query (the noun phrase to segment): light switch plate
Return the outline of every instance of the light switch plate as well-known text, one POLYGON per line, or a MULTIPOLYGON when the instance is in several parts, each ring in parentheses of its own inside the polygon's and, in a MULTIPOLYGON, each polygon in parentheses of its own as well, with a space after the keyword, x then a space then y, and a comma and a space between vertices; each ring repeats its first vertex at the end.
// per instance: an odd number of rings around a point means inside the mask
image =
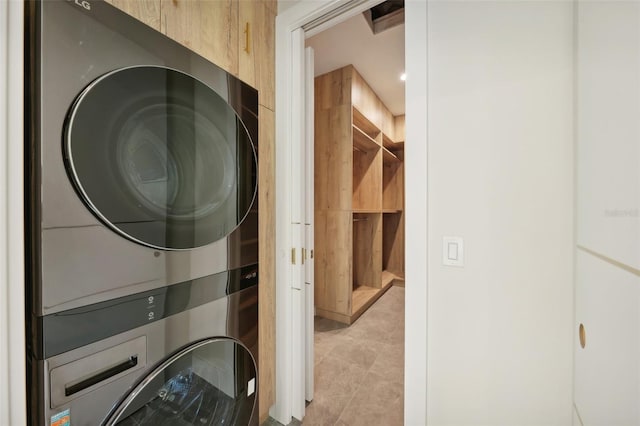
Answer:
POLYGON ((443 239, 443 244, 442 257, 443 265, 449 266, 464 267, 464 243, 462 237, 446 236, 443 239))

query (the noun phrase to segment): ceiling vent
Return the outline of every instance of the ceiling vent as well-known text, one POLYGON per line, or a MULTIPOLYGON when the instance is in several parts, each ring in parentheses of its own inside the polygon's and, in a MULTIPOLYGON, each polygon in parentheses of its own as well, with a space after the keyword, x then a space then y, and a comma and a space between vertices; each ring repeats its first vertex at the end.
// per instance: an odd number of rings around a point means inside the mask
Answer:
POLYGON ((363 12, 366 20, 374 34, 378 34, 386 30, 402 24, 404 23, 404 0, 388 0, 363 12))

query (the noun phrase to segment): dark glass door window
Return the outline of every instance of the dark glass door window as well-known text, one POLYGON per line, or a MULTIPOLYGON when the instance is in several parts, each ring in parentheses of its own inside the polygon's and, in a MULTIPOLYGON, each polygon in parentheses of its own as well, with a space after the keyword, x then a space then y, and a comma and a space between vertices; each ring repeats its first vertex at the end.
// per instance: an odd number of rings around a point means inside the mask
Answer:
POLYGON ((115 409, 106 420, 105 425, 142 426, 245 425, 249 424, 255 405, 256 368, 252 357, 245 347, 230 339, 210 339, 193 345, 177 353, 152 371, 115 409))
POLYGON ((122 69, 100 77, 84 90, 73 105, 66 123, 64 153, 67 169, 77 191, 94 214, 116 232, 138 243, 160 249, 188 249, 206 245, 226 236, 240 224, 250 209, 256 193, 256 158, 253 144, 242 122, 225 100, 212 89, 189 75, 168 68, 146 66, 122 69))

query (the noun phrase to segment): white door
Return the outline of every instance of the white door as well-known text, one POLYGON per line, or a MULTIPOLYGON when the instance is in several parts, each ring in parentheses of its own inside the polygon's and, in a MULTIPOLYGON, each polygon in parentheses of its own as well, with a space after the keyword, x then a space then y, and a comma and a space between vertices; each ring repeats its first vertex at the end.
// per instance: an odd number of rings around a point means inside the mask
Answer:
POLYGON ((305 50, 305 141, 306 148, 305 169, 305 258, 305 333, 304 337, 305 353, 305 398, 307 402, 313 400, 314 377, 314 258, 314 135, 314 53, 312 48, 308 47, 305 50))
POLYGON ((306 200, 303 193, 306 183, 306 138, 305 89, 304 32, 301 28, 293 32, 292 42, 295 55, 292 72, 294 79, 294 91, 302 95, 293 98, 291 118, 291 171, 290 180, 291 190, 290 194, 291 200, 290 207, 292 254, 291 276, 292 290, 292 324, 291 353, 292 357, 291 396, 291 415, 297 419, 302 420, 305 412, 305 383, 306 353, 305 344, 306 324, 305 267, 305 218, 306 200))
POLYGON ((292 321, 292 362, 293 370, 291 386, 292 406, 292 416, 300 420, 304 418, 306 402, 313 398, 313 329, 314 309, 313 286, 313 261, 312 257, 313 243, 314 186, 313 133, 314 110, 313 103, 313 49, 304 47, 304 33, 300 29, 294 41, 296 52, 304 56, 302 61, 294 61, 293 75, 300 76, 297 92, 301 94, 294 102, 294 111, 299 111, 292 114, 292 136, 301 142, 291 145, 292 172, 291 177, 291 226, 293 246, 292 261, 293 316, 292 321))

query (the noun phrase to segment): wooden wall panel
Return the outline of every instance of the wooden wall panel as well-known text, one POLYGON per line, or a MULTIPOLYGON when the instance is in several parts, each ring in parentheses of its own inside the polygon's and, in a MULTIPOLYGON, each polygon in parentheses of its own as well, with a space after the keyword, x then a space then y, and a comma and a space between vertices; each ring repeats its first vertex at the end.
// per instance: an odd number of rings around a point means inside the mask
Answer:
POLYGON ((351 81, 353 74, 353 66, 348 66, 317 77, 314 79, 315 101, 315 111, 332 108, 336 106, 345 105, 351 106, 351 98, 352 94, 351 87, 351 81))
POLYGON ((259 90, 259 103, 271 110, 275 109, 275 52, 275 16, 276 12, 271 1, 263 0, 241 0, 239 4, 238 51, 239 78, 259 90), (250 24, 247 36, 247 24, 250 24))
POLYGON ((375 93, 357 71, 355 68, 351 67, 352 71, 352 78, 353 82, 352 89, 352 96, 353 106, 359 110, 364 115, 375 125, 380 129, 382 129, 382 118, 381 109, 383 108, 383 104, 375 93))
MULTIPOLYGON (((391 162, 384 164, 383 173, 383 190, 382 194, 383 202, 383 209, 388 209, 403 210, 404 206, 404 162, 391 162)), ((398 152, 397 155, 402 155, 402 152, 398 152)))
POLYGON ((405 239, 404 234, 404 213, 395 213, 391 214, 384 214, 383 220, 382 269, 391 272, 400 277, 404 278, 404 243, 405 239))
POLYGON ((315 293, 314 291, 316 308, 341 314, 347 316, 351 315, 351 293, 352 271, 350 259, 352 255, 352 213, 348 211, 316 211, 315 216, 315 293))
POLYGON ((377 95, 373 90, 357 71, 356 69, 350 66, 353 70, 353 74, 352 78, 353 82, 352 91, 353 106, 357 108, 362 113, 385 134, 393 140, 395 136, 395 121, 394 117, 377 95))
POLYGON ((380 211, 382 207, 382 152, 380 148, 379 150, 366 152, 353 151, 353 186, 352 203, 354 210, 365 210, 380 211))
POLYGON ((161 0, 161 29, 163 33, 209 60, 234 75, 238 77, 238 0, 218 0, 214 1, 196 0, 161 0))
POLYGON ((394 117, 388 109, 381 103, 382 106, 380 111, 381 117, 381 128, 382 132, 390 138, 394 140, 395 128, 395 124, 394 117))
POLYGON ((159 31, 160 31, 161 17, 161 9, 160 0, 105 0, 106 2, 111 4, 149 26, 159 31))
POLYGON ((273 165, 275 164, 275 114, 270 110, 261 106, 259 110, 259 160, 260 164, 258 180, 259 196, 259 260, 260 264, 259 315, 259 415, 261 424, 268 416, 269 407, 275 402, 275 254, 275 173, 273 165))
POLYGON ((394 117, 394 133, 393 137, 395 142, 405 142, 405 115, 402 115, 394 117))
POLYGON ((314 170, 315 178, 315 210, 350 210, 352 205, 352 155, 350 109, 349 104, 330 109, 316 110, 315 117, 315 145, 314 149, 315 165, 314 170))
POLYGON ((382 255, 382 220, 380 212, 371 214, 353 214, 353 285, 354 287, 363 285, 376 288, 381 287, 382 255))

